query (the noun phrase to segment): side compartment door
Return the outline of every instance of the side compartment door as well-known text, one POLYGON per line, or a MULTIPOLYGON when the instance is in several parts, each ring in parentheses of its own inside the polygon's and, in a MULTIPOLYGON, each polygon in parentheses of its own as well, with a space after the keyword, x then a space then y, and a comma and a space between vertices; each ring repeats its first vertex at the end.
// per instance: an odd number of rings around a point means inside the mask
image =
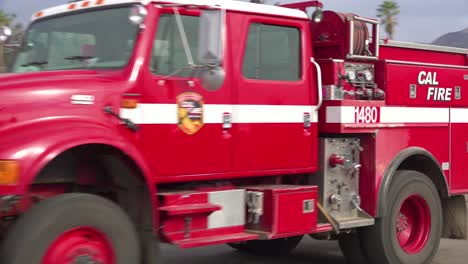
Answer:
POLYGON ((233 72, 237 79, 236 86, 235 103, 233 107, 233 122, 235 126, 234 162, 233 166, 236 171, 281 171, 293 169, 297 171, 310 169, 317 166, 317 122, 316 111, 317 99, 315 71, 310 61, 311 53, 311 48, 308 43, 309 35, 306 21, 295 21, 288 19, 243 15, 231 16, 231 25, 236 22, 236 27, 232 27, 231 34, 240 40, 233 44, 232 53, 235 60, 233 72))
POLYGON ((468 121, 468 108, 456 108, 452 107, 450 110, 450 117, 451 121, 450 126, 450 168, 444 168, 444 170, 450 169, 450 188, 452 192, 459 193, 464 193, 468 192, 468 121))
POLYGON ((450 171, 449 184, 452 193, 464 193, 468 192, 468 107, 467 82, 468 71, 463 69, 448 69, 444 71, 440 70, 439 69, 437 79, 444 88, 438 88, 440 89, 451 90, 450 100, 450 144, 449 148, 450 154, 450 162, 442 169, 450 171))

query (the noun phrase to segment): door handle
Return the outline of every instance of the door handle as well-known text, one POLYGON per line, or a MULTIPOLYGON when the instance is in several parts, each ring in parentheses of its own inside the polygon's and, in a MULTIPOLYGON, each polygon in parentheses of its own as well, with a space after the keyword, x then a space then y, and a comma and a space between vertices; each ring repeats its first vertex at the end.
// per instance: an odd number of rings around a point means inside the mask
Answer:
POLYGON ((222 125, 224 130, 227 130, 232 128, 232 114, 228 112, 224 112, 226 113, 223 113, 223 123, 222 125))
POLYGON ((307 112, 305 112, 303 116, 304 126, 304 130, 303 133, 305 134, 303 135, 308 137, 311 136, 310 127, 311 129, 311 114, 307 112))
POLYGON ((311 127, 311 114, 307 112, 305 112, 303 117, 304 123, 304 129, 307 129, 311 127))

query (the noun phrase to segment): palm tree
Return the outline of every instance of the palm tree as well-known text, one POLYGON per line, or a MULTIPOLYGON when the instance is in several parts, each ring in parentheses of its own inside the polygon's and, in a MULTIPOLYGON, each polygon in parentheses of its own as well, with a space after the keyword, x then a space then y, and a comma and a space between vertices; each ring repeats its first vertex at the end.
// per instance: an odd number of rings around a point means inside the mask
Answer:
MULTIPOLYGON (((9 26, 11 23, 16 17, 15 15, 9 14, 4 11, 0 9, 0 26, 9 26)), ((5 65, 4 52, 4 48, 3 44, 0 44, 0 73, 4 72, 6 69, 5 65)))
POLYGON ((380 4, 377 10, 377 17, 381 19, 381 24, 385 26, 385 30, 388 35, 389 39, 393 39, 395 31, 395 28, 398 24, 396 17, 400 12, 400 8, 398 3, 394 0, 387 0, 380 4))
POLYGON ((9 26, 10 24, 16 17, 15 15, 6 13, 4 10, 0 9, 0 26, 9 26))

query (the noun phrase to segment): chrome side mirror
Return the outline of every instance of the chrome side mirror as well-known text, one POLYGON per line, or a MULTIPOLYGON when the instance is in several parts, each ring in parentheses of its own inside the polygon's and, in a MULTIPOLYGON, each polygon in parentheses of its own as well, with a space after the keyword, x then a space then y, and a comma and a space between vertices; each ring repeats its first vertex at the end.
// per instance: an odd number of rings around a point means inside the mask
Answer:
POLYGON ((130 10, 129 19, 130 21, 133 25, 142 27, 144 23, 145 19, 147 15, 147 9, 144 7, 140 5, 134 5, 130 10))
POLYGON ((223 62, 225 22, 225 10, 214 9, 202 10, 199 28, 198 59, 200 65, 199 74, 200 79, 204 88, 209 91, 215 91, 221 88, 225 79, 225 72, 222 66, 223 62))
POLYGON ((323 12, 321 7, 317 7, 313 13, 312 13, 310 18, 313 22, 318 24, 319 23, 323 20, 323 12))
POLYGON ((202 11, 200 23, 199 28, 198 58, 201 65, 222 65, 223 59, 223 36, 225 24, 225 11, 217 9, 209 9, 202 11))
POLYGON ((1 26, 0 29, 0 44, 1 44, 5 43, 12 34, 12 30, 9 27, 5 26, 1 26))
POLYGON ((206 90, 211 91, 216 91, 221 88, 224 82, 225 78, 225 73, 224 69, 218 66, 214 66, 212 67, 209 66, 202 68, 199 75, 201 82, 202 85, 206 90))

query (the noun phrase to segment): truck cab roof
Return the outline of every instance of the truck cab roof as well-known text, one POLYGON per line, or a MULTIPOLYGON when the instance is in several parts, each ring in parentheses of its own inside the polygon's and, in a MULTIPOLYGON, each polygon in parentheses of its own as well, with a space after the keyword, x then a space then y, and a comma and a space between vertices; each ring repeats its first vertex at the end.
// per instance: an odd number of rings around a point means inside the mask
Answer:
POLYGON ((86 0, 84 1, 79 1, 53 7, 36 12, 31 19, 33 21, 47 17, 62 14, 79 10, 98 8, 98 7, 124 4, 139 3, 145 5, 152 3, 184 4, 198 5, 203 6, 216 6, 227 10, 276 16, 290 17, 293 18, 307 19, 306 13, 300 10, 270 5, 261 5, 253 3, 230 0, 166 0, 162 1, 142 0, 86 0))

